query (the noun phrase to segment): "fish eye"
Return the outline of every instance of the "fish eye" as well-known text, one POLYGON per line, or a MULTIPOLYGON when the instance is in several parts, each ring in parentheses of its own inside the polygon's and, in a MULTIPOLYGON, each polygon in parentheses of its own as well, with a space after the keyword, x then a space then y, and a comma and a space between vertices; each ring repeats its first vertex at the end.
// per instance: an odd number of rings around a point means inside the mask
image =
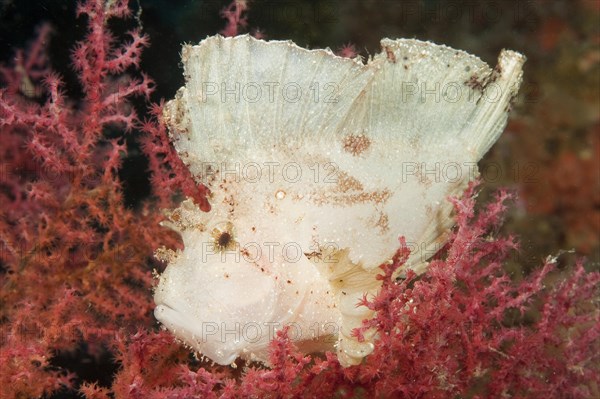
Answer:
POLYGON ((211 233, 215 247, 220 252, 231 249, 235 244, 234 236, 233 227, 232 223, 226 222, 214 228, 211 233))
POLYGON ((228 232, 222 232, 219 236, 217 240, 218 246, 223 248, 227 247, 230 243, 232 238, 230 233, 228 232))

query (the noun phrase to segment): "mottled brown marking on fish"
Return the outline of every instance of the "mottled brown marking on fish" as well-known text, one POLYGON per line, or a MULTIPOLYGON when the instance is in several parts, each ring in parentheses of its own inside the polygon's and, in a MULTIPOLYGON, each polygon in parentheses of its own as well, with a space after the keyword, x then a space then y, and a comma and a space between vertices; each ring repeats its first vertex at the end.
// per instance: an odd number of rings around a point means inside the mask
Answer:
POLYGON ((352 134, 345 137, 342 142, 343 148, 345 151, 355 156, 357 156, 365 152, 369 148, 371 144, 371 140, 363 134, 355 135, 352 134))
POLYGON ((392 49, 388 47, 385 47, 386 55, 388 60, 393 63, 396 63, 396 57, 392 49))

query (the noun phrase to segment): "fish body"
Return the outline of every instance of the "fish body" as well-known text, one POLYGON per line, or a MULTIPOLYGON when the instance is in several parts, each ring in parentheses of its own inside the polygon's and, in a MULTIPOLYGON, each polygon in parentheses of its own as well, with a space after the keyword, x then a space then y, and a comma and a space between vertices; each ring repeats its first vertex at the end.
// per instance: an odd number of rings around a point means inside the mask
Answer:
POLYGON ((508 111, 521 83, 524 57, 514 51, 502 50, 495 68, 464 52, 419 40, 381 40, 382 50, 365 64, 360 60, 337 57, 328 50, 306 50, 290 42, 258 40, 246 35, 232 38, 209 37, 196 46, 184 46, 182 54, 186 84, 166 106, 164 115, 176 150, 197 180, 210 188, 211 212, 204 213, 189 198, 169 213, 166 224, 182 235, 184 251, 161 250, 159 256, 169 263, 155 290, 156 318, 186 344, 219 364, 230 364, 238 357, 266 362, 269 342, 277 331, 288 325, 291 338, 306 352, 336 349, 342 366, 360 363, 373 349, 376 331, 368 332, 361 343, 350 332, 374 314, 364 306, 356 306, 364 295, 374 295, 380 287, 378 266, 390 260, 398 248, 398 237, 404 237, 412 253, 405 267, 420 273, 426 270, 427 260, 443 246, 453 223, 448 197, 459 195, 478 174, 477 163, 505 128, 508 111))

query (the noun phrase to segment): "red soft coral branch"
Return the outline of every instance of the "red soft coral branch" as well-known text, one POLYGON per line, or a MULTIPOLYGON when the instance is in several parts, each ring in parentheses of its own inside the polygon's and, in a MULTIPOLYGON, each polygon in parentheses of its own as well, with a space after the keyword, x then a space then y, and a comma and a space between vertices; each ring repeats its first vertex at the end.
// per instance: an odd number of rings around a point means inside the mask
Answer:
POLYGON ((203 211, 208 211, 210 206, 207 200, 208 189, 203 185, 195 182, 191 173, 178 155, 170 142, 165 124, 162 121, 164 102, 152 105, 151 118, 140 124, 140 129, 147 134, 141 141, 142 148, 149 160, 149 168, 152 173, 151 179, 154 193, 159 200, 161 205, 166 207, 172 200, 174 195, 179 191, 193 200, 203 211))
POLYGON ((229 5, 221 10, 221 16, 226 19, 226 26, 220 33, 224 36, 235 36, 239 34, 240 28, 245 28, 247 25, 247 16, 245 15, 248 9, 248 4, 250 0, 233 0, 229 5))
POLYGON ((598 355, 581 355, 581 349, 556 356, 557 343, 564 342, 565 329, 585 330, 577 345, 588 345, 598 338, 597 310, 578 319, 567 316, 571 311, 560 308, 576 302, 580 307, 595 297, 599 279, 598 273, 586 274, 578 264, 572 278, 550 289, 545 286, 548 275, 553 271, 553 262, 548 262, 540 270, 518 284, 511 281, 502 270, 503 260, 515 246, 512 240, 491 239, 488 232, 500 223, 508 195, 501 191, 494 202, 475 215, 474 208, 475 185, 471 185, 463 200, 453 199, 458 225, 452 237, 446 259, 432 261, 426 274, 420 278, 410 273, 404 281, 393 281, 391 268, 399 268, 402 263, 396 262, 384 271, 382 292, 371 301, 364 299, 362 303, 377 311, 377 317, 367 322, 361 330, 376 327, 380 333, 375 352, 367 358, 359 374, 363 382, 369 384, 377 395, 397 395, 411 397, 443 397, 462 395, 477 386, 480 393, 487 397, 496 397, 508 394, 515 397, 536 397, 561 392, 562 397, 580 397, 578 392, 590 393, 580 376, 574 376, 573 371, 581 368, 564 365, 565 355, 575 364, 582 364, 579 359, 584 359, 582 369, 593 369, 590 362, 598 355), (538 324, 527 326, 506 318, 513 309, 517 311, 518 318, 524 319, 526 312, 539 311, 543 317, 538 324), (571 293, 572 302, 564 296, 573 285, 579 287, 577 294, 571 293), (558 370, 569 378, 553 378, 558 370), (393 380, 385 375, 395 375, 393 380))
POLYGON ((14 59, 14 65, 10 67, 2 65, 0 65, 0 83, 6 86, 7 92, 11 95, 15 95, 19 93, 29 98, 39 97, 42 91, 38 84, 41 79, 49 73, 48 61, 46 53, 46 49, 52 30, 49 24, 42 24, 37 31, 37 40, 31 43, 26 52, 17 49, 14 59))
POLYGON ((134 96, 148 97, 153 89, 151 79, 141 73, 139 78, 127 76, 124 71, 135 73, 142 48, 148 44, 146 37, 137 31, 132 32, 133 41, 117 47, 118 39, 110 33, 107 23, 108 18, 128 16, 130 12, 126 1, 110 1, 91 0, 80 4, 79 13, 88 17, 88 33, 72 53, 74 65, 83 87, 83 98, 69 98, 62 79, 45 64, 46 58, 42 50, 50 29, 42 29, 37 41, 14 64, 0 68, 0 131, 3 143, 0 154, 2 168, 0 198, 4 207, 0 210, 0 285, 0 302, 11 305, 0 307, 0 326, 3 339, 0 344, 3 365, 0 384, 3 397, 37 397, 51 394, 63 385, 71 386, 72 375, 48 363, 55 354, 72 350, 83 340, 92 353, 114 339, 114 333, 124 324, 151 326, 152 251, 161 244, 178 245, 172 234, 158 225, 162 216, 157 211, 140 213, 125 206, 118 173, 127 151, 125 133, 138 125, 139 119, 130 101, 134 96), (32 100, 29 92, 23 89, 25 83, 39 91, 41 99, 32 100), (108 140, 105 135, 108 127, 119 137, 108 140), (35 336, 23 335, 23 329, 34 332, 35 336), (33 354, 44 361, 31 361, 33 354))
POLYGON ((144 48, 149 46, 149 40, 148 36, 143 34, 138 30, 134 30, 128 33, 132 37, 132 41, 125 43, 113 51, 106 65, 107 70, 114 74, 119 74, 124 72, 128 68, 133 66, 134 67, 139 68, 139 64, 141 59, 141 55, 144 48))

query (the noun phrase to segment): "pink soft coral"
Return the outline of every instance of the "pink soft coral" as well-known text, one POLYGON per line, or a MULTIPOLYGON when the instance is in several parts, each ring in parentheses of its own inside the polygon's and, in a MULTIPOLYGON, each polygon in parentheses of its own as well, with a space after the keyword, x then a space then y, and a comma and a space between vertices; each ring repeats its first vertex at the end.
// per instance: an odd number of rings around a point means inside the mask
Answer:
POLYGON ((233 0, 230 4, 221 10, 221 15, 226 21, 226 25, 220 33, 224 36, 235 36, 240 34, 240 30, 246 27, 248 23, 246 14, 248 9, 248 4, 250 0, 233 0))
POLYGON ((127 324, 152 326, 152 302, 150 297, 152 252, 159 244, 177 245, 177 239, 157 225, 162 216, 148 207, 140 213, 125 207, 118 171, 127 152, 125 133, 132 131, 140 122, 130 101, 133 96, 149 97, 153 83, 147 76, 133 77, 123 71, 138 69, 142 49, 148 45, 148 38, 137 30, 129 32, 130 40, 120 44, 108 29, 107 21, 112 18, 125 18, 131 13, 126 1, 106 2, 99 0, 91 0, 79 5, 78 14, 88 19, 88 34, 75 47, 71 56, 84 94, 78 101, 68 97, 60 76, 49 68, 42 43, 47 39, 50 29, 43 27, 37 40, 27 53, 19 52, 13 65, 0 68, 0 132, 2 136, 0 187, 0 234, 2 271, 0 275, 1 291, 0 394, 4 397, 37 397, 70 385, 75 376, 50 364, 56 353, 74 350, 80 342, 86 342, 92 354, 113 339, 116 331, 127 324), (119 138, 107 138, 108 128, 119 133, 119 138))
POLYGON ((513 282, 504 271, 502 265, 516 245, 513 239, 495 238, 489 233, 497 228, 504 211, 504 202, 509 196, 504 192, 499 193, 497 199, 475 216, 474 185, 470 186, 463 200, 453 199, 458 223, 444 258, 432 261, 426 274, 420 278, 412 274, 399 283, 390 279, 394 268, 406 258, 402 249, 395 265, 384 267, 383 289, 375 299, 363 302, 378 313, 376 318, 365 323, 365 327, 376 327, 380 332, 380 339, 374 352, 356 374, 357 379, 371 388, 375 394, 412 397, 443 398, 455 396, 492 397, 590 397, 598 382, 598 351, 590 352, 590 348, 598 345, 600 330, 597 310, 592 311, 588 308, 596 298, 600 274, 594 273, 586 274, 580 262, 575 266, 572 274, 561 281, 546 287, 545 283, 554 269, 555 259, 549 258, 541 269, 520 282, 513 282))

